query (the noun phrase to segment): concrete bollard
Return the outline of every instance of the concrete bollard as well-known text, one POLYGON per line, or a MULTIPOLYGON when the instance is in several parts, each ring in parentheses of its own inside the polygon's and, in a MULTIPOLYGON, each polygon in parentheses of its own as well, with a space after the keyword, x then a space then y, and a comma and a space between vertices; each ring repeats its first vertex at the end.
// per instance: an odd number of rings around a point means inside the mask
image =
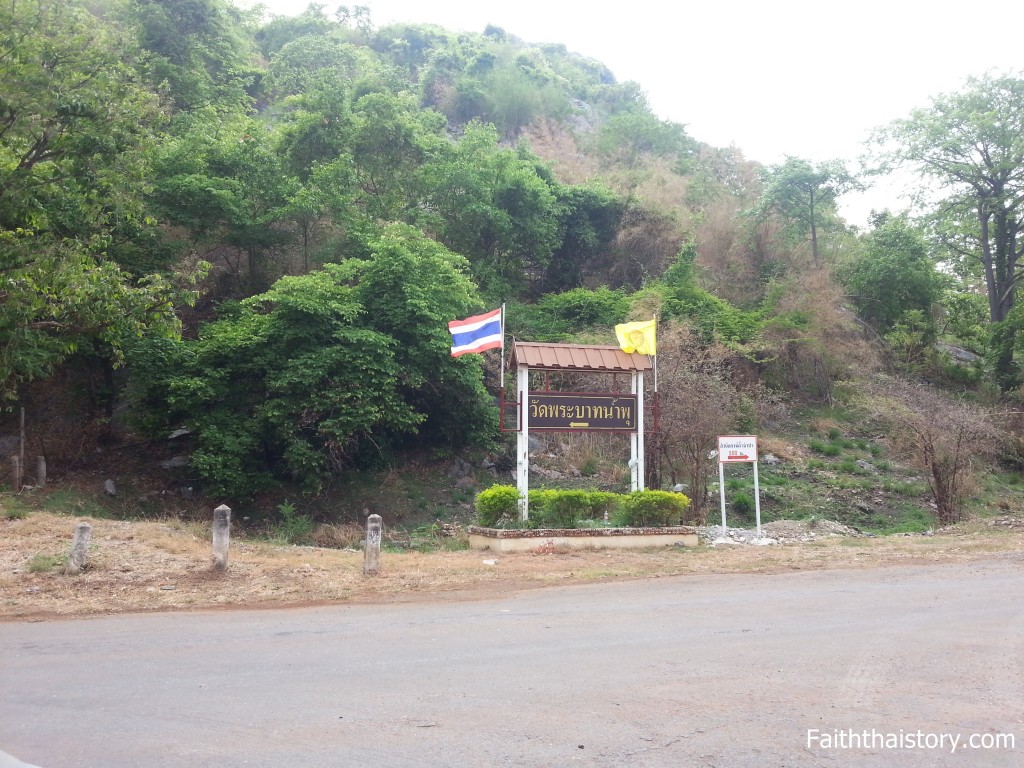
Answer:
POLYGON ((228 563, 228 553, 230 534, 230 523, 231 509, 227 506, 222 504, 214 510, 213 530, 212 535, 213 557, 213 566, 215 570, 226 570, 228 563))
POLYGON ((374 576, 379 574, 380 566, 380 553, 382 534, 382 519, 380 515, 375 514, 368 516, 364 551, 364 575, 374 576))
POLYGON ((74 531, 72 545, 68 558, 65 573, 72 575, 76 575, 80 573, 85 566, 87 558, 87 553, 91 537, 92 525, 86 522, 81 522, 76 525, 74 531))

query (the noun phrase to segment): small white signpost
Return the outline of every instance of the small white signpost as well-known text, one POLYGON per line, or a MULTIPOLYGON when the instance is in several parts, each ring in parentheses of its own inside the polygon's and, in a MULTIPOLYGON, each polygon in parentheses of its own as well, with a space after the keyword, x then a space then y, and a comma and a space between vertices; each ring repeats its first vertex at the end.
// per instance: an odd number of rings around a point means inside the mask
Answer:
POLYGON ((760 512, 758 466, 758 458, 757 437, 752 435, 739 436, 718 436, 719 483, 722 526, 722 536, 727 534, 724 465, 728 463, 752 463, 754 472, 754 489, 756 524, 757 529, 756 534, 758 540, 762 539, 760 512))

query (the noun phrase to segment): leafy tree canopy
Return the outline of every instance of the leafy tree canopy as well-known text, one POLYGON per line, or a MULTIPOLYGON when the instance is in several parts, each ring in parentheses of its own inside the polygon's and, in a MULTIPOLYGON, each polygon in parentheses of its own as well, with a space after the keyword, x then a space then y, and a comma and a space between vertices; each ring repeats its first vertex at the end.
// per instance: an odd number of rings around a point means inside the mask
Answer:
MULTIPOLYGON (((880 168, 909 164, 946 195, 934 208, 935 232, 954 260, 971 263, 983 277, 988 298, 990 322, 1004 326, 992 336, 995 375, 1004 391, 1016 385, 1020 378, 1014 358, 1016 323, 1006 324, 1016 301, 1020 257, 1024 256, 1024 77, 1008 74, 970 78, 962 92, 937 96, 930 107, 915 110, 908 118, 895 121, 876 133, 875 142, 885 149, 880 158, 880 168)), ((961 273, 972 272, 968 265, 960 266, 961 273)))
POLYGON ((911 227, 905 217, 882 216, 869 236, 866 249, 842 266, 840 276, 857 307, 858 315, 881 333, 891 330, 907 311, 918 310, 923 317, 930 318, 933 304, 939 300, 943 286, 943 282, 929 254, 922 234, 911 227))
POLYGON ((143 343, 134 353, 135 391, 146 409, 143 424, 154 435, 187 424, 197 444, 192 463, 213 491, 244 496, 282 480, 298 481, 308 492, 318 491, 330 476, 346 468, 384 461, 413 434, 424 444, 454 448, 471 440, 487 440, 481 426, 494 423, 481 378, 479 360, 451 359, 446 322, 480 307, 462 259, 408 227, 395 224, 367 245, 371 258, 327 265, 309 274, 282 278, 268 291, 245 300, 219 320, 204 326, 197 341, 143 343))
POLYGON ((126 341, 151 332, 163 335, 177 331, 174 305, 186 297, 159 273, 143 277, 137 246, 156 231, 144 204, 148 159, 160 122, 156 98, 141 85, 132 64, 138 57, 116 30, 75 3, 26 1, 0 5, 0 337, 0 404, 12 401, 25 383, 45 376, 70 354, 87 351, 101 355, 111 364, 120 364, 126 341))

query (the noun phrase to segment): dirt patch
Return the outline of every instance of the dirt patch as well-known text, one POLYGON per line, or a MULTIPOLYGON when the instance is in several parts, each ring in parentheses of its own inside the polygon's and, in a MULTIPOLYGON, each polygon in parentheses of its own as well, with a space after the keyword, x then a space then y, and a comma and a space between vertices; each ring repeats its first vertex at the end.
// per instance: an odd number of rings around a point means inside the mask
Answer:
POLYGON ((1024 519, 1009 516, 957 526, 929 536, 829 537, 770 547, 680 548, 634 551, 552 551, 498 556, 478 551, 384 552, 380 576, 363 577, 361 551, 285 546, 250 540, 232 541, 228 571, 213 571, 209 530, 196 523, 88 520, 94 526, 87 567, 78 577, 62 574, 59 565, 65 559, 77 518, 39 512, 22 519, 0 520, 0 620, 39 620, 128 612, 293 606, 312 603, 408 601, 422 599, 481 599, 517 590, 560 584, 705 573, 772 573, 791 570, 876 567, 893 564, 959 562, 1024 551, 1024 519))

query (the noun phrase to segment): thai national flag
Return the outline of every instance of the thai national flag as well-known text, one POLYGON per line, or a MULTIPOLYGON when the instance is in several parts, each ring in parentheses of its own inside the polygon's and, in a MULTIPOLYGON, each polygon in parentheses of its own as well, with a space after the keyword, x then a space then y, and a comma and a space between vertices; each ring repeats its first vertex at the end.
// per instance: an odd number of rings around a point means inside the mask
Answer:
POLYGON ((454 357, 469 353, 477 353, 490 349, 503 347, 502 308, 499 308, 487 313, 449 322, 448 326, 453 338, 451 354, 454 357))

